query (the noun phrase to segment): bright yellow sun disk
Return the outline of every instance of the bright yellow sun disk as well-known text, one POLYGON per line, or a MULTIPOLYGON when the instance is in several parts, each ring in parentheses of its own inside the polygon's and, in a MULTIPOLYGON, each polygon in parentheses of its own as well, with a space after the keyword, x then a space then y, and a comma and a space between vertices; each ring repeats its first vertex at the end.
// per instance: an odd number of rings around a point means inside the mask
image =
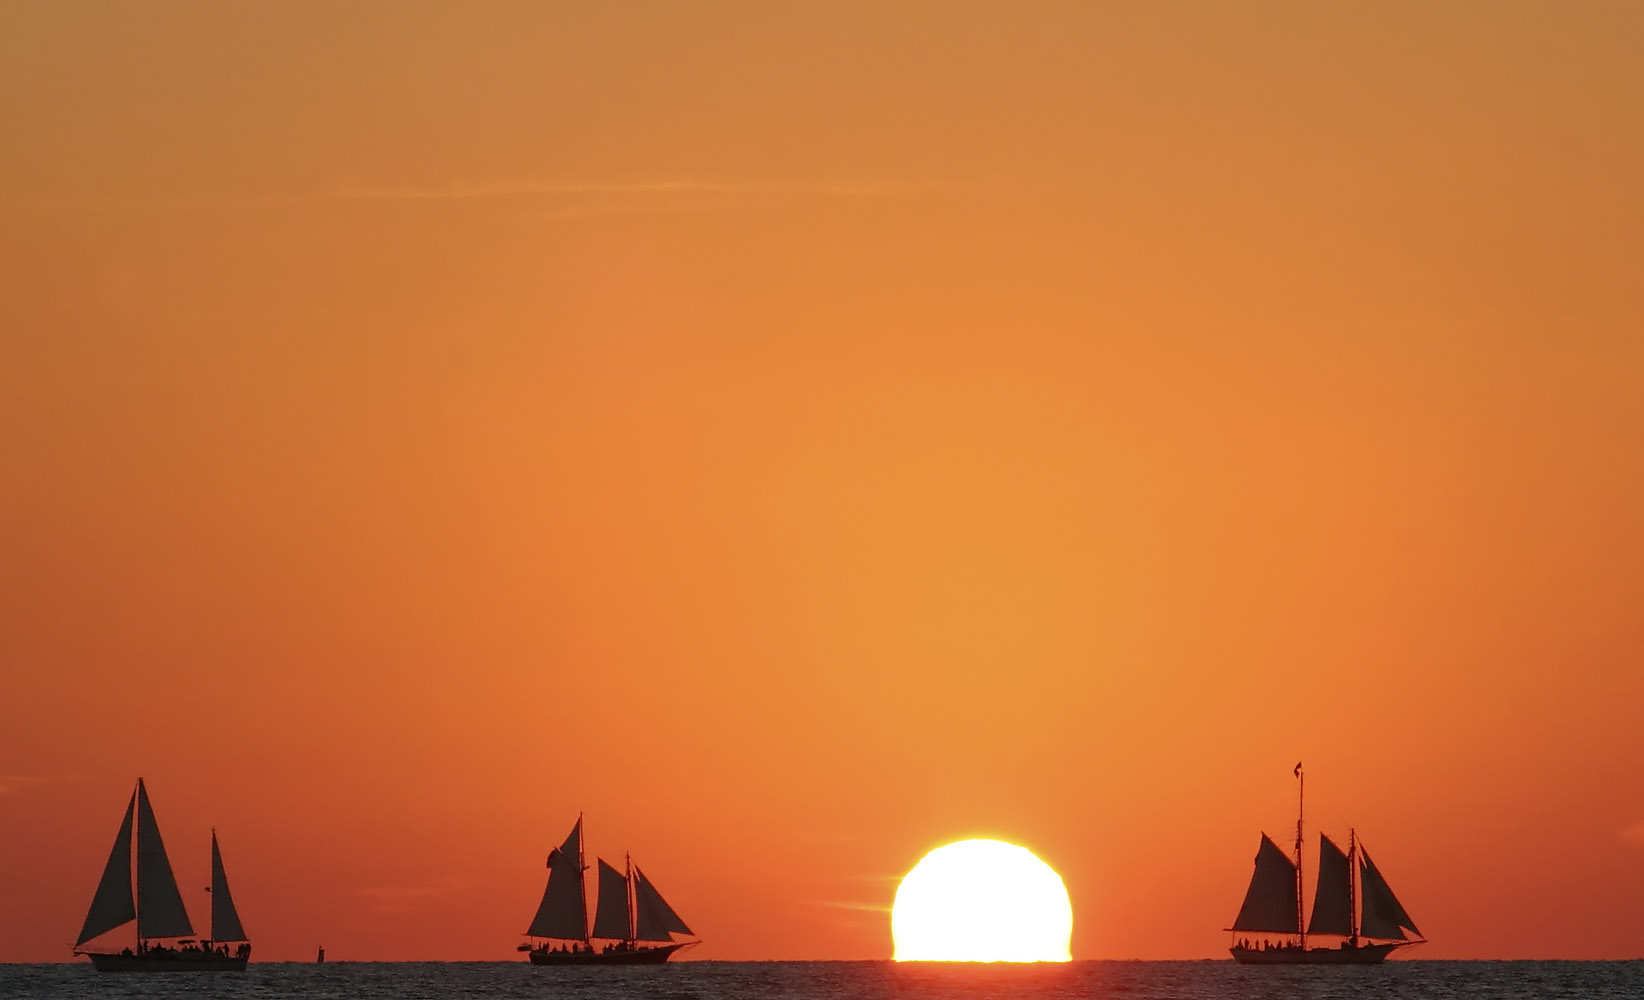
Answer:
POLYGON ((1064 884, 1056 872, 1025 848, 993 840, 966 840, 930 851, 900 882, 891 912, 894 955, 896 961, 1069 962, 1073 910, 1064 884))

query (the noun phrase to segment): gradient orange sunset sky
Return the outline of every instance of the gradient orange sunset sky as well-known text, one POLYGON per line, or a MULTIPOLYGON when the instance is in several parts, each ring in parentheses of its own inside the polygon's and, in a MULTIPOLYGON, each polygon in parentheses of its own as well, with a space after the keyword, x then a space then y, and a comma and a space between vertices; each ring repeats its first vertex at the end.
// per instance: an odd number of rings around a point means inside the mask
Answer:
POLYGON ((1062 873, 1073 901, 1075 958, 1222 958, 1261 829, 1289 843, 1298 759, 1307 761, 1310 833, 1356 827, 1430 941, 1414 957, 1640 957, 1644 943, 1644 5, 1631 2, 764 3, 92 2, 9 0, 0 24, 0 961, 65 961, 137 775, 145 776, 188 904, 203 923, 213 824, 258 959, 511 959, 543 889, 543 858, 585 811, 590 854, 632 854, 705 941, 692 958, 888 958, 894 883, 929 849, 968 836, 1025 844, 1062 873))

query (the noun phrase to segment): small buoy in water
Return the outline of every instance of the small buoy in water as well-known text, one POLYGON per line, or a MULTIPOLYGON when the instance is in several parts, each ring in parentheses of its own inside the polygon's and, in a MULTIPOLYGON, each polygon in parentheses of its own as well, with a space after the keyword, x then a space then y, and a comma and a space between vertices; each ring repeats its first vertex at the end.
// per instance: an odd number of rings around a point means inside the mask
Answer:
POLYGON ((325 959, 325 950, 323 946, 319 946, 317 956, 316 963, 324 963, 325 959))

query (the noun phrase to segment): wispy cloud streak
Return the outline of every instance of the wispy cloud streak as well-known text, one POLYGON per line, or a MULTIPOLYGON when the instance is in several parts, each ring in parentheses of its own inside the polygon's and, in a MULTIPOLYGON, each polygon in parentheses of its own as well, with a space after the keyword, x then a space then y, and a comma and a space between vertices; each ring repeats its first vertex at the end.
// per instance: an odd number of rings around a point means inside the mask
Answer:
POLYGON ((475 883, 453 878, 442 878, 432 883, 420 884, 386 885, 355 887, 351 890, 352 894, 363 899, 367 905, 377 912, 387 914, 396 914, 416 912, 438 904, 442 897, 462 892, 474 887, 475 883))
POLYGON ((69 779, 63 776, 53 775, 0 775, 0 797, 5 797, 17 794, 39 786, 64 781, 69 779))
POLYGON ((414 884, 364 886, 356 887, 351 891, 356 895, 376 899, 407 899, 437 896, 466 890, 476 885, 471 881, 446 877, 430 883, 414 884))
POLYGON ((888 903, 839 900, 813 900, 811 904, 823 907, 857 912, 880 913, 888 913, 892 910, 888 903))
POLYGON ((672 179, 625 181, 585 181, 525 178, 383 186, 338 184, 306 192, 155 194, 120 196, 83 196, 64 195, 0 197, 0 213, 137 212, 251 211, 330 204, 475 202, 508 199, 536 199, 556 204, 555 216, 567 217, 714 208, 734 199, 826 198, 865 199, 928 195, 979 189, 984 184, 952 181, 911 182, 878 180, 853 182, 797 181, 743 181, 672 179))
POLYGON ((651 197, 688 195, 811 196, 820 197, 868 197, 926 193, 959 188, 953 183, 857 182, 775 182, 666 179, 623 182, 599 182, 534 179, 515 179, 476 182, 460 181, 429 187, 359 187, 335 189, 331 197, 360 200, 460 200, 528 196, 558 197, 599 196, 651 197))

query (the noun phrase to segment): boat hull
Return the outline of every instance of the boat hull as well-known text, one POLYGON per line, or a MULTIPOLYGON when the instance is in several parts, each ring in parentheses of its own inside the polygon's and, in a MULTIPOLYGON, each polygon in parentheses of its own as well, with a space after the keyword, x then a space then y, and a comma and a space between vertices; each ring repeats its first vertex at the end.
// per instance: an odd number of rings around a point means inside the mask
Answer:
POLYGON ((166 953, 150 952, 140 953, 85 953, 99 972, 184 972, 243 971, 246 967, 249 956, 228 956, 212 953, 170 951, 166 953))
POLYGON ((1351 965, 1380 964, 1401 944, 1381 944, 1351 947, 1302 949, 1298 947, 1282 947, 1263 950, 1235 947, 1229 948, 1233 958, 1240 964, 1259 965, 1287 965, 1310 964, 1351 965))
POLYGON ((569 952, 534 949, 529 952, 530 962, 535 965, 567 966, 572 965, 640 965, 663 964, 678 951, 686 946, 684 942, 651 948, 639 948, 628 950, 609 950, 600 952, 584 951, 569 952))

